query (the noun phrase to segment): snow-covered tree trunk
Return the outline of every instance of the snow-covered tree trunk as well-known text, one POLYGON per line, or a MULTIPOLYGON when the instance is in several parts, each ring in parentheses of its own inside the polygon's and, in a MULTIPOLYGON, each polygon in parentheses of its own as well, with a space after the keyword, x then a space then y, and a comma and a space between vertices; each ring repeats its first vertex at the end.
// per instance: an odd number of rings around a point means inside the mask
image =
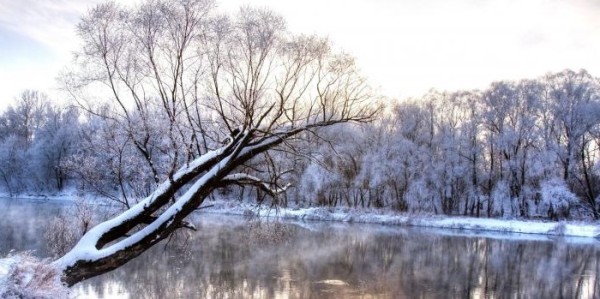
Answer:
POLYGON ((54 263, 64 272, 63 281, 69 285, 117 268, 180 229, 194 227, 185 220, 216 189, 232 185, 251 185, 273 195, 284 190, 276 182, 262 179, 251 174, 257 168, 248 166, 249 160, 275 147, 293 153, 301 151, 293 145, 294 140, 302 137, 302 131, 317 134, 318 128, 346 122, 362 122, 371 120, 379 109, 371 103, 372 97, 365 79, 360 76, 352 58, 345 55, 333 53, 327 41, 313 36, 297 36, 287 32, 282 18, 267 10, 243 8, 234 19, 211 13, 214 6, 211 1, 164 0, 146 2, 134 8, 124 8, 112 3, 99 5, 83 18, 78 28, 85 47, 79 57, 81 66, 68 75, 66 86, 82 109, 113 124, 135 148, 139 157, 144 160, 157 186, 151 194, 119 215, 94 227, 85 234, 73 249, 54 263), (85 95, 87 86, 97 84, 105 88, 112 103, 98 109, 85 95))
POLYGON ((176 230, 182 228, 195 229, 185 218, 198 208, 209 194, 216 189, 232 184, 250 184, 256 186, 273 195, 284 190, 245 173, 231 173, 238 167, 250 159, 266 151, 298 133, 316 126, 331 125, 331 121, 272 134, 268 137, 254 138, 256 130, 243 130, 225 146, 207 153, 178 170, 171 179, 161 184, 154 193, 114 218, 99 224, 86 233, 72 250, 54 262, 64 273, 63 281, 69 285, 112 270, 124 264, 167 237, 176 230), (171 200, 175 193, 182 189, 186 189, 173 203, 171 200), (191 183, 189 187, 183 187, 191 183))

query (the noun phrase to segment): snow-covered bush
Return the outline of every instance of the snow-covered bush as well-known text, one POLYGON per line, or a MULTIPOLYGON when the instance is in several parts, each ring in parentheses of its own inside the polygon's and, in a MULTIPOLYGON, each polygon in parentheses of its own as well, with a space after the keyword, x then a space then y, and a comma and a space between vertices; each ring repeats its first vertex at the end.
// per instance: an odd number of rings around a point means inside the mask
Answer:
POLYGON ((27 186, 26 185, 23 178, 26 176, 24 171, 27 160, 24 152, 22 149, 24 146, 24 142, 15 135, 12 135, 0 141, 0 185, 1 191, 7 192, 11 197, 25 190, 27 186))
POLYGON ((63 255, 74 246, 81 236, 93 226, 93 214, 94 208, 90 203, 83 199, 79 198, 71 208, 57 216, 51 221, 44 234, 44 238, 48 245, 51 254, 57 257, 63 255))
POLYGON ((26 253, 15 255, 9 255, 8 257, 0 259, 0 298, 13 299, 34 299, 32 298, 41 299, 68 298, 69 294, 69 289, 60 280, 61 272, 52 266, 48 260, 40 260, 26 253))
POLYGON ((552 179, 541 184, 542 211, 546 212, 548 217, 555 220, 569 218, 571 207, 578 201, 577 196, 568 189, 564 181, 557 179, 552 179))
POLYGON ((499 181, 494 187, 490 196, 492 208, 491 207, 492 215, 498 217, 498 216, 507 217, 511 215, 510 194, 509 184, 505 181, 499 181))
POLYGON ((323 189, 323 185, 326 181, 328 177, 325 169, 317 164, 310 163, 301 176, 299 184, 300 186, 302 196, 309 201, 316 200, 320 191, 323 189))
POLYGON ((415 213, 423 213, 427 214, 436 213, 441 210, 438 206, 440 201, 441 201, 438 195, 431 191, 432 190, 424 180, 420 179, 410 183, 409 187, 405 195, 405 199, 408 204, 409 211, 415 213))

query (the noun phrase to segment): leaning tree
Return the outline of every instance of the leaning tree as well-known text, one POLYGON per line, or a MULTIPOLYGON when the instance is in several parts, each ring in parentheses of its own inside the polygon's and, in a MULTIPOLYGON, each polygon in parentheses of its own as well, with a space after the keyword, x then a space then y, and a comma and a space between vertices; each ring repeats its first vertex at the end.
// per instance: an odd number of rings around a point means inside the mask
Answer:
POLYGON ((318 129, 340 123, 370 121, 378 110, 373 104, 371 91, 350 56, 333 52, 327 40, 316 37, 289 33, 281 17, 267 10, 243 8, 233 17, 217 13, 213 2, 202 0, 157 0, 145 2, 135 7, 121 7, 113 3, 101 4, 90 11, 79 23, 78 32, 84 47, 76 55, 74 66, 64 77, 65 87, 81 107, 92 115, 99 116, 120 130, 142 158, 156 185, 153 192, 115 217, 99 224, 87 231, 73 249, 53 263, 63 271, 63 281, 70 285, 119 267, 180 229, 195 229, 186 219, 215 190, 232 185, 252 185, 274 195, 286 189, 250 164, 271 150, 301 153, 297 140, 310 136, 318 136, 318 129), (99 105, 92 102, 108 97, 112 105, 99 105))

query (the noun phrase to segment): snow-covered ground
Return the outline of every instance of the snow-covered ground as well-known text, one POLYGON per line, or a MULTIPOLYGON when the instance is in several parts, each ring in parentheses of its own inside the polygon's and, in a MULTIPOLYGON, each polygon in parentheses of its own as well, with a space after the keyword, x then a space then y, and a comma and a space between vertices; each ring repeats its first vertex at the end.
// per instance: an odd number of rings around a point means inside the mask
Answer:
POLYGON ((46 201, 46 200, 59 201, 73 201, 78 197, 76 190, 67 190, 61 193, 51 194, 29 193, 22 193, 15 196, 11 196, 10 194, 4 192, 0 192, 0 198, 5 198, 33 200, 46 201))
POLYGON ((0 258, 0 298, 35 298, 39 299, 64 298, 68 298, 70 291, 67 286, 61 283, 60 278, 60 272, 47 261, 38 259, 26 253, 16 254, 4 258, 0 258))
POLYGON ((305 208, 284 208, 274 209, 267 206, 259 206, 252 204, 227 201, 217 201, 213 202, 205 202, 206 208, 200 210, 204 213, 216 213, 238 215, 268 217, 277 217, 296 220, 323 221, 334 221, 354 223, 366 223, 386 225, 414 226, 479 231, 491 231, 507 233, 539 234, 561 236, 596 238, 600 238, 600 222, 589 223, 566 221, 557 222, 547 221, 521 220, 498 219, 452 216, 420 215, 399 214, 389 211, 369 209, 334 208, 315 207, 305 208))

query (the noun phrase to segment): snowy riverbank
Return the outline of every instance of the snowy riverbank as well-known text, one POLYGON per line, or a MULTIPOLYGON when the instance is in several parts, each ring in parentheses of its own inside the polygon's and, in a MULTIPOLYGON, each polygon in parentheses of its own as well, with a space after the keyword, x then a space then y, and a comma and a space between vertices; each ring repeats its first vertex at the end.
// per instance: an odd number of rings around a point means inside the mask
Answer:
POLYGON ((40 260, 26 252, 24 253, 9 255, 8 257, 0 258, 0 298, 37 298, 41 299, 52 298, 70 298, 70 289, 60 281, 60 271, 50 264, 48 260, 40 260))
MULTIPOLYGON (((392 211, 379 209, 366 209, 314 207, 302 208, 270 208, 266 205, 258 205, 244 202, 224 200, 210 201, 206 200, 200 213, 210 213, 245 216, 274 217, 302 221, 331 221, 351 223, 364 223, 396 226, 413 226, 470 231, 483 231, 509 233, 536 234, 559 236, 594 238, 600 239, 600 222, 553 221, 531 220, 484 218, 465 217, 459 216, 419 215, 400 213, 396 213, 392 211)), ((34 195, 20 196, 15 200, 24 199, 34 201, 69 202, 78 197, 68 192, 53 196, 46 196, 34 195)), ((87 202, 93 202, 98 200, 86 196, 87 202)), ((7 197, 0 193, 0 198, 7 197)))
POLYGON ((507 233, 540 234, 556 236, 561 236, 595 238, 600 238, 600 223, 596 222, 590 223, 567 221, 554 222, 550 221, 520 220, 480 218, 453 216, 419 215, 400 214, 389 211, 369 209, 333 208, 318 207, 302 208, 280 208, 276 210, 268 207, 244 203, 224 201, 205 202, 206 208, 202 209, 202 213, 212 213, 266 217, 277 217, 295 220, 320 221, 333 221, 353 223, 365 223, 385 225, 414 226, 435 228, 480 231, 490 231, 507 233))

